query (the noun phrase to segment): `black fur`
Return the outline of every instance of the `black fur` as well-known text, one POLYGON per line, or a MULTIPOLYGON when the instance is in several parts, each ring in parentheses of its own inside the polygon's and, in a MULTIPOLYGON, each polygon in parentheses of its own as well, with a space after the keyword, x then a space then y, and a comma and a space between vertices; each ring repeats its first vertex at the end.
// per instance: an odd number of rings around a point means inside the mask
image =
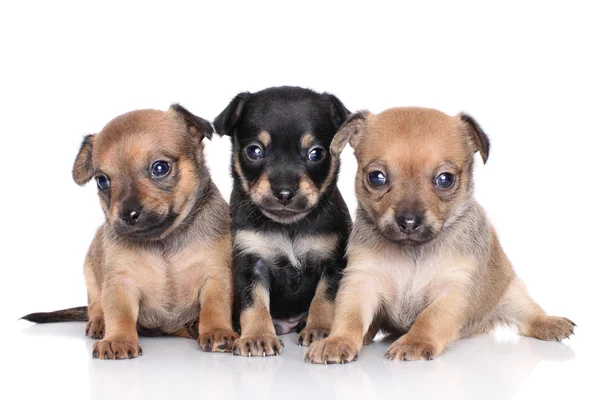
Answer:
POLYGON ((83 306, 84 307, 78 307, 55 311, 53 312, 43 312, 33 313, 23 316, 21 319, 36 323, 51 323, 60 322, 83 321, 88 321, 87 307, 83 306))
POLYGON ((351 224, 350 214, 336 184, 338 171, 334 171, 335 178, 325 187, 330 168, 340 168, 333 164, 329 148, 334 135, 350 113, 341 102, 331 94, 320 94, 311 90, 294 87, 276 87, 253 93, 239 93, 213 123, 218 134, 232 136, 232 172, 234 183, 230 201, 232 235, 241 230, 263 233, 277 233, 293 238, 304 235, 334 234, 339 237, 339 244, 333 256, 326 260, 314 260, 309 256, 302 261, 302 268, 297 269, 284 257, 274 261, 234 249, 234 282, 235 294, 234 319, 239 318, 239 313, 252 304, 252 289, 255 283, 260 283, 270 291, 270 311, 273 318, 286 318, 308 311, 320 278, 327 278, 328 285, 327 296, 331 301, 335 298, 342 272, 346 265, 345 250, 351 224), (299 176, 308 177, 316 187, 324 191, 317 204, 304 218, 292 223, 281 223, 266 216, 258 205, 253 202, 244 188, 243 182, 247 181, 251 185, 266 173, 272 186, 297 187, 299 176), (257 136, 262 130, 271 134, 271 144, 267 150, 265 159, 258 165, 245 159, 243 151, 249 144, 257 142, 257 136), (317 144, 325 148, 326 156, 321 163, 308 165, 306 150, 301 148, 301 136, 310 132, 317 140, 317 144), (235 153, 239 158, 243 177, 239 175, 233 165, 235 153))

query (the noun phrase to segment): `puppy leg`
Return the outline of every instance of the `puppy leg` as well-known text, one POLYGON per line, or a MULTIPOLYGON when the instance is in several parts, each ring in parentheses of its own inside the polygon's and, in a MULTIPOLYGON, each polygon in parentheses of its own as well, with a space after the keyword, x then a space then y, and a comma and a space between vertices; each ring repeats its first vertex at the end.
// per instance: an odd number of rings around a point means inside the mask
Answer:
POLYGON ((458 337, 466 316, 467 302, 460 289, 456 289, 439 297, 418 315, 409 332, 402 336, 392 344, 384 355, 391 360, 430 360, 442 353, 447 344, 458 337))
POLYGON ((104 359, 121 359, 134 358, 143 353, 139 345, 136 324, 139 308, 139 294, 136 289, 130 285, 124 283, 128 278, 123 276, 119 276, 105 283, 102 298, 106 328, 105 337, 104 339, 95 343, 93 347, 93 357, 104 359))
POLYGON ((277 338, 269 309, 270 296, 268 290, 259 282, 255 282, 254 287, 250 288, 251 292, 251 303, 243 306, 240 317, 241 329, 241 337, 235 341, 233 348, 233 354, 245 356, 263 356, 279 355, 283 346, 282 342, 277 338))
POLYGON ((521 335, 527 336, 549 341, 560 341, 568 337, 574 333, 575 323, 567 318, 547 315, 544 311, 531 297, 528 293, 523 282, 516 277, 511 284, 505 296, 497 308, 495 315, 497 321, 502 322, 516 326, 521 335))
POLYGON ((104 313, 102 309, 99 290, 95 289, 88 289, 88 320, 86 324, 86 335, 95 339, 103 339, 105 331, 104 317, 104 313))
POLYGON ((375 319, 374 319, 366 333, 363 338, 363 346, 368 345, 372 343, 375 337, 380 330, 381 328, 381 323, 377 318, 375 319))
POLYGON ((101 267, 100 258, 101 246, 98 233, 92 242, 84 264, 84 274, 88 295, 88 321, 86 325, 86 335, 95 339, 102 339, 105 333, 104 314, 101 303, 101 286, 99 281, 101 278, 101 267))
POLYGON ((215 257, 206 264, 207 277, 200 292, 200 313, 198 342, 203 351, 229 352, 238 336, 232 329, 232 301, 233 294, 231 270, 231 239, 226 236, 216 248, 223 251, 215 251, 215 257))
POLYGON ((379 304, 380 289, 379 282, 372 274, 364 273, 349 273, 344 276, 336 299, 334 319, 330 336, 311 345, 305 357, 305 361, 319 364, 344 363, 356 360, 363 343, 363 339, 372 321, 379 304))
POLYGON ((299 334, 298 339, 298 343, 304 346, 308 346, 312 343, 327 337, 329 335, 334 314, 334 299, 328 297, 328 280, 324 276, 319 282, 313 299, 310 306, 306 326, 299 334))

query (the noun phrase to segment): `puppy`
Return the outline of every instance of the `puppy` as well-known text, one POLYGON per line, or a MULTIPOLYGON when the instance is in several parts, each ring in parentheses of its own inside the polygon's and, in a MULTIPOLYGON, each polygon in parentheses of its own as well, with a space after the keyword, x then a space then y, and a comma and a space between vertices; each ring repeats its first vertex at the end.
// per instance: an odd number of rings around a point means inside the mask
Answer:
POLYGON ((351 218, 336 184, 340 160, 329 153, 329 146, 337 130, 350 113, 335 96, 295 87, 276 87, 253 93, 240 93, 214 121, 217 133, 232 137, 232 174, 234 181, 230 204, 234 255, 234 319, 241 324, 241 338, 234 343, 233 354, 248 356, 265 356, 279 354, 282 346, 276 335, 305 326, 298 338, 299 344, 306 345, 328 335, 333 315, 333 305, 342 271, 346 264, 344 253, 351 224, 351 218))
POLYGON ((332 332, 328 338, 312 345, 306 355, 306 360, 313 363, 342 363, 356 359, 363 343, 369 343, 380 329, 402 336, 385 353, 391 360, 430 360, 439 355, 452 340, 490 331, 497 324, 516 325, 520 334, 546 340, 562 340, 572 334, 575 323, 565 318, 548 316, 530 296, 514 271, 481 207, 473 198, 473 154, 479 152, 486 162, 491 148, 488 138, 473 118, 465 114, 452 117, 435 110, 419 108, 395 108, 377 115, 361 112, 352 116, 337 135, 331 148, 334 153, 339 153, 347 142, 354 148, 357 159, 356 192, 359 204, 355 224, 348 245, 348 264, 337 298, 332 332))
POLYGON ((88 293, 88 306, 50 313, 31 314, 23 318, 35 322, 50 322, 76 320, 87 320, 86 335, 100 339, 93 347, 93 356, 103 359, 117 359, 132 358, 142 354, 138 341, 138 333, 146 335, 172 335, 197 338, 201 348, 206 351, 229 351, 237 336, 231 328, 232 297, 231 252, 228 206, 211 180, 204 160, 202 138, 211 138, 213 130, 209 122, 192 114, 176 103, 168 111, 146 110, 134 111, 115 118, 99 134, 85 136, 73 168, 73 178, 79 186, 96 179, 99 199, 107 220, 96 233, 85 261, 84 270, 88 293))

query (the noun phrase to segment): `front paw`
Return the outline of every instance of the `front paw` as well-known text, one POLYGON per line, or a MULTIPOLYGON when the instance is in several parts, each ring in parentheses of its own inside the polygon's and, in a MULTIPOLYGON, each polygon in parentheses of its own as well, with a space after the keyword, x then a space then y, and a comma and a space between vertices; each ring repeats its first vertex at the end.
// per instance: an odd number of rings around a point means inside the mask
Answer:
POLYGON ((240 337, 232 329, 214 329, 199 334, 198 340, 198 344, 201 349, 208 352, 227 352, 231 351, 234 341, 240 337))
POLYGON ((551 341, 560 341, 574 334, 574 328, 577 325, 572 321, 566 318, 553 316, 544 316, 532 322, 528 335, 542 340, 551 341))
POLYGON ((428 340, 418 338, 414 338, 407 334, 394 342, 388 349, 385 354, 385 357, 391 360, 400 360, 404 361, 421 360, 431 360, 437 356, 438 356, 441 351, 437 349, 434 343, 428 340))
POLYGON ((102 359, 128 359, 135 358, 142 355, 142 350, 138 343, 137 339, 113 339, 115 340, 105 339, 94 343, 92 357, 102 359))
POLYGON ((335 363, 342 364, 356 360, 358 356, 359 346, 347 339, 342 337, 329 337, 320 341, 313 343, 308 350, 305 357, 305 361, 315 364, 331 364, 335 363))
POLYGON ((86 325, 86 335, 95 339, 102 339, 104 336, 105 327, 104 324, 104 319, 100 317, 101 318, 93 318, 88 321, 86 325))
POLYGON ((232 351, 234 355, 249 356, 247 357, 256 356, 263 356, 261 357, 279 355, 284 345, 275 335, 267 333, 262 335, 256 335, 242 336, 234 342, 232 351))
POLYGON ((305 346, 308 346, 314 342, 316 342, 326 338, 329 336, 329 329, 325 328, 311 327, 306 326, 299 334, 298 337, 298 344, 305 346))

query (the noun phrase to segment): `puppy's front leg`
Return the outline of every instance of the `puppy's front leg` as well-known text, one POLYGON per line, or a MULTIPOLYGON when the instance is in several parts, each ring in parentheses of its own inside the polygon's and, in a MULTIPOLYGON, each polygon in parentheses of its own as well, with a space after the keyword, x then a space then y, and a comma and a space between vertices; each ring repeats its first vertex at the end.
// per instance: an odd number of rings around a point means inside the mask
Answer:
POLYGON ((235 258, 235 294, 240 305, 240 314, 241 336, 234 344, 232 351, 234 355, 251 356, 268 356, 280 354, 283 345, 277 337, 270 313, 270 294, 268 288, 268 271, 264 268, 268 268, 260 258, 252 255, 244 255, 238 254, 235 258))
POLYGON ((335 313, 330 336, 311 345, 305 357, 305 361, 319 364, 344 363, 356 360, 363 343, 363 337, 367 332, 379 305, 381 290, 380 283, 374 275, 360 272, 351 274, 352 265, 349 265, 347 272, 342 281, 335 303, 335 313))
POLYGON ((216 244, 214 256, 206 261, 207 276, 199 295, 200 306, 199 331, 198 342, 203 351, 229 352, 238 336, 232 329, 232 301, 233 294, 231 270, 231 239, 227 237, 220 242, 216 244))
POLYGON ((104 310, 104 314, 106 331, 104 339, 95 343, 93 347, 93 357, 104 359, 121 359, 134 358, 142 354, 142 350, 139 346, 136 326, 139 308, 139 293, 137 289, 131 285, 126 283, 130 278, 123 276, 117 276, 105 283, 102 293, 102 306, 104 310))
POLYGON ((242 336, 234 343, 233 350, 234 355, 251 356, 263 356, 279 355, 283 345, 277 337, 269 309, 269 292, 261 283, 256 282, 251 290, 252 304, 246 306, 241 312, 240 320, 242 336))
POLYGON ((458 287, 437 298, 418 315, 410 330, 392 344, 384 355, 391 360, 430 360, 442 353, 448 343, 457 338, 466 317, 467 300, 458 287))
POLYGON ((325 338, 329 335, 334 315, 334 300, 329 292, 329 285, 335 282, 329 283, 329 279, 324 276, 320 280, 314 297, 310 306, 306 327, 298 334, 298 343, 304 346, 308 346, 312 343, 325 338))

